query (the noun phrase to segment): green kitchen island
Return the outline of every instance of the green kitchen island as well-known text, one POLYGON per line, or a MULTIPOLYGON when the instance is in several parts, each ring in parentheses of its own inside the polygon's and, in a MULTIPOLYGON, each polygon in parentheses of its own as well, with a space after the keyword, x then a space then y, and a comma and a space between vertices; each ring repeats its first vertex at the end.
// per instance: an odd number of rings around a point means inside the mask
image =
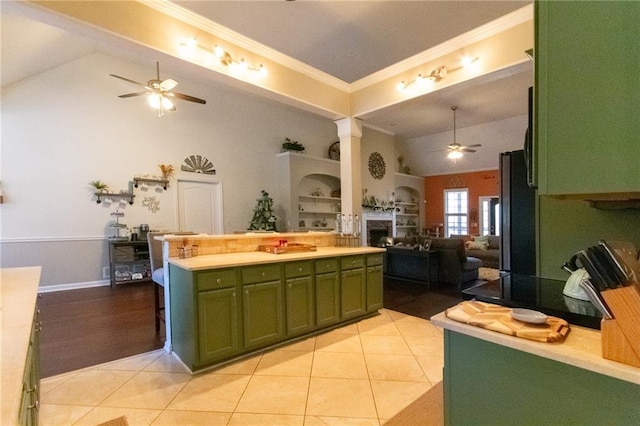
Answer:
POLYGON ((382 307, 382 268, 384 249, 369 247, 318 247, 316 251, 280 254, 273 254, 260 251, 206 255, 184 259, 169 258, 172 350, 191 371, 197 371, 261 349, 373 315, 382 307))
POLYGON ((444 329, 444 416, 446 425, 594 425, 599 424, 636 425, 640 416, 640 368, 607 360, 601 357, 601 340, 599 331, 572 325, 570 333, 563 343, 543 343, 515 337, 461 323, 450 319, 442 312, 431 319, 434 324, 444 329))

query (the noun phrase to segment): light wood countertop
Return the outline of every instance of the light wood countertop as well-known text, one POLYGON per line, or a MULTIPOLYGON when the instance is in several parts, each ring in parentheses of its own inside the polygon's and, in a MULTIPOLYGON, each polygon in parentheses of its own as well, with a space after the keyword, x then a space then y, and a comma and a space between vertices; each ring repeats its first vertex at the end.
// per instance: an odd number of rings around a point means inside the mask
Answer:
POLYGON ((169 259, 169 263, 190 271, 260 264, 301 260, 305 260, 328 257, 378 253, 384 253, 386 249, 373 247, 318 247, 317 251, 279 254, 275 254, 259 251, 235 253, 230 253, 200 256, 183 259, 173 257, 169 259))
POLYGON ((0 338, 1 391, 2 408, 1 425, 17 424, 23 384, 23 376, 27 354, 41 271, 41 267, 26 267, 24 268, 9 268, 0 270, 0 327, 1 331, 0 338))
POLYGON ((564 342, 558 343, 544 343, 507 335, 473 326, 450 319, 443 312, 431 318, 432 323, 442 328, 500 345, 587 370, 636 384, 640 385, 640 368, 604 359, 601 354, 601 336, 599 331, 578 326, 570 325, 571 330, 564 342))

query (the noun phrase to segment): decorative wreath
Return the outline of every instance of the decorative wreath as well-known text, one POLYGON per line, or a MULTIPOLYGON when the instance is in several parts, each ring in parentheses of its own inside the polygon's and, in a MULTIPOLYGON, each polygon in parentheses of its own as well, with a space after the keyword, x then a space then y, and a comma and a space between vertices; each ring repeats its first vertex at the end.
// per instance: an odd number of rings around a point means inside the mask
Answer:
POLYGON ((369 171, 372 177, 379 180, 383 178, 386 172, 386 167, 385 162, 382 156, 379 152, 374 152, 370 154, 368 162, 369 171))

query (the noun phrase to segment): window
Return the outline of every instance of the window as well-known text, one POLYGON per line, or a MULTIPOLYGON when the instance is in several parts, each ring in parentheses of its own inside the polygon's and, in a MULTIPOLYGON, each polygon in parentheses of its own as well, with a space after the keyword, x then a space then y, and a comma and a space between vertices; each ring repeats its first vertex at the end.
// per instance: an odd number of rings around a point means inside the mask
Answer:
POLYGON ((455 190, 445 190, 444 193, 445 201, 444 205, 445 223, 445 237, 449 237, 453 234, 468 234, 468 189, 457 189, 455 190))

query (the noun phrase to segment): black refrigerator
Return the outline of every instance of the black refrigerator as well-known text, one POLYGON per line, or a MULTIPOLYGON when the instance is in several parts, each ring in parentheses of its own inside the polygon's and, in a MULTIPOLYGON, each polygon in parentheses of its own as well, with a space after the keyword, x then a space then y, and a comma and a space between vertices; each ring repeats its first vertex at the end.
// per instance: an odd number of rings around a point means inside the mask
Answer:
POLYGON ((525 160, 525 154, 523 150, 500 153, 500 269, 514 274, 531 275, 536 275, 535 219, 536 191, 529 186, 527 176, 527 166, 525 160))

